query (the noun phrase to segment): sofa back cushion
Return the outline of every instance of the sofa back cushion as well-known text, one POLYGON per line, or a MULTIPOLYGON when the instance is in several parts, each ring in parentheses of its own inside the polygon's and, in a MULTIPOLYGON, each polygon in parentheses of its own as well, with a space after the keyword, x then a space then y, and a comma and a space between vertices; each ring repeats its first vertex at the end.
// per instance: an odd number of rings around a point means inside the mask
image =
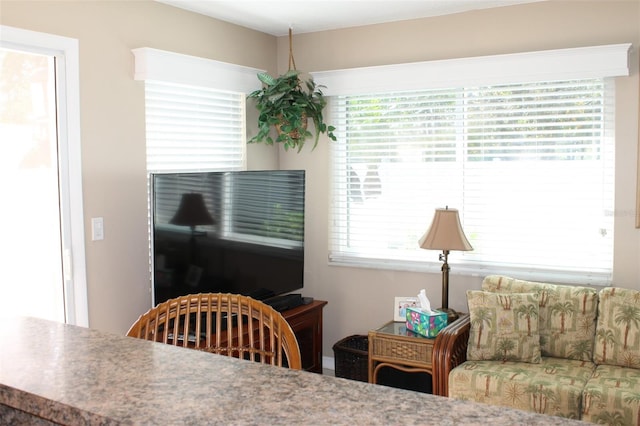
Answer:
POLYGON ((537 293, 521 293, 505 294, 468 290, 467 296, 470 318, 470 326, 469 343, 467 347, 467 360, 484 360, 517 361, 531 363, 539 363, 541 358, 538 324, 539 302, 537 293))
POLYGON ((609 287, 601 290, 599 294, 599 302, 598 317, 596 333, 594 361, 598 364, 640 368, 640 291, 628 289, 609 287))
POLYGON ((514 293, 533 292, 539 294, 539 328, 541 352, 542 356, 589 361, 593 360, 593 350, 598 300, 598 295, 595 289, 584 287, 533 282, 497 275, 492 275, 485 278, 482 285, 482 290, 503 293, 514 293))

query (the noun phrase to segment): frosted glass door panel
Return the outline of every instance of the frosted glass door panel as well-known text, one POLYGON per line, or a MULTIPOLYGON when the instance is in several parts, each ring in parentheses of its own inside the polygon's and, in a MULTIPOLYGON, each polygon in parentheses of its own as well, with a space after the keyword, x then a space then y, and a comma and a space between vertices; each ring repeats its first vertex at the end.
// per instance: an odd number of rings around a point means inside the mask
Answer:
POLYGON ((3 314, 28 315, 63 322, 65 318, 62 257, 56 113, 55 65, 53 57, 4 49, 0 49, 0 180, 2 200, 0 211, 0 240, 2 244, 0 255, 0 265, 2 272, 0 283, 0 298, 3 302, 3 314))

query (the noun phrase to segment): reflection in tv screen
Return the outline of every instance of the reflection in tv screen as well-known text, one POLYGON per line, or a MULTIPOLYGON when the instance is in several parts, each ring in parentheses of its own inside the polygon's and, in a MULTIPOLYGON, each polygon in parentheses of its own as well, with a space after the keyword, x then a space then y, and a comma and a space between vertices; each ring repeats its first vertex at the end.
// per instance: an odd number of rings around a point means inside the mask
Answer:
POLYGON ((188 294, 206 292, 224 292, 248 295, 261 300, 303 288, 304 247, 305 172, 301 170, 277 170, 271 171, 201 172, 197 173, 152 173, 152 256, 154 303, 160 303, 168 299, 188 294))

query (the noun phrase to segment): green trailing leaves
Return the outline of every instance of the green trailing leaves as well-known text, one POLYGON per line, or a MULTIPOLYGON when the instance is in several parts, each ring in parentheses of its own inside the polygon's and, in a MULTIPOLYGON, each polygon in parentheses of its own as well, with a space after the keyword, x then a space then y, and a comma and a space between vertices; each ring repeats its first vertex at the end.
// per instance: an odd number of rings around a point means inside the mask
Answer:
POLYGON ((260 73, 257 75, 259 80, 264 84, 269 85, 273 85, 275 82, 274 78, 270 75, 267 73, 260 73))
POLYGON ((257 108, 259 112, 258 121, 258 133, 247 142, 252 143, 262 142, 267 144, 282 143, 285 149, 294 148, 299 152, 302 148, 306 139, 314 136, 307 128, 308 119, 312 120, 315 128, 315 142, 313 148, 316 147, 321 133, 327 134, 330 139, 335 141, 335 126, 327 126, 323 118, 323 111, 326 105, 326 101, 321 90, 321 86, 317 86, 313 80, 301 80, 299 71, 290 69, 287 73, 275 78, 266 73, 259 73, 258 78, 263 84, 263 88, 250 93, 248 98, 255 99, 257 108), (276 127, 278 135, 274 141, 271 129, 276 127))

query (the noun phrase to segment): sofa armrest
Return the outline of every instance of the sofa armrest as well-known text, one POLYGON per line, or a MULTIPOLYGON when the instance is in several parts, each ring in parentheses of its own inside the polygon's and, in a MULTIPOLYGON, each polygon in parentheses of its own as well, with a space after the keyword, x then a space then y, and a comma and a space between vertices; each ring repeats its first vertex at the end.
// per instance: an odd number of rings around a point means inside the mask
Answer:
POLYGON ((468 314, 461 314, 459 319, 450 324, 438 333, 434 343, 432 363, 433 370, 432 381, 433 395, 448 396, 448 377, 451 370, 465 361, 466 361, 467 348, 470 328, 470 320, 468 314))

